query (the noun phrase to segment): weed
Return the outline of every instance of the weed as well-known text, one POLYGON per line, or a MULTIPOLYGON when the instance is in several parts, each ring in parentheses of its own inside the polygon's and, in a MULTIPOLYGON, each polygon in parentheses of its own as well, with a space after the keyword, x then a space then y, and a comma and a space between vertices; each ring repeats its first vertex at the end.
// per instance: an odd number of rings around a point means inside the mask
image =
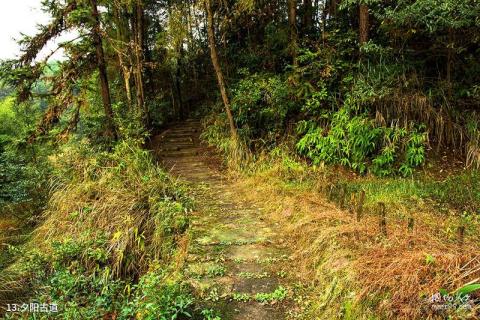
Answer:
POLYGON ((218 288, 214 287, 216 288, 214 288, 210 290, 206 299, 210 301, 216 302, 220 300, 220 298, 218 288))
POLYGON ((238 264, 243 263, 247 260, 243 258, 234 258, 234 262, 238 264))
POLYGON ((281 261, 286 261, 289 259, 287 255, 283 255, 280 257, 273 257, 259 258, 255 261, 258 263, 263 264, 272 264, 281 261))
POLYGON ((267 272, 260 273, 244 272, 240 272, 238 275, 239 277, 249 279, 258 279, 270 277, 269 276, 267 272))
POLYGON ((233 300, 239 302, 247 302, 251 300, 252 299, 250 295, 246 293, 240 293, 234 292, 232 298, 233 300))
POLYGON ((280 286, 274 291, 270 293, 259 293, 255 294, 254 298, 257 302, 264 303, 271 303, 283 301, 287 296, 289 291, 285 288, 281 286, 280 286))
POLYGON ((211 309, 205 309, 201 311, 201 315, 203 316, 204 320, 221 320, 221 318, 215 310, 211 309))
POLYGON ((208 267, 206 271, 206 275, 209 277, 220 277, 225 275, 226 269, 223 265, 216 265, 216 264, 208 267))

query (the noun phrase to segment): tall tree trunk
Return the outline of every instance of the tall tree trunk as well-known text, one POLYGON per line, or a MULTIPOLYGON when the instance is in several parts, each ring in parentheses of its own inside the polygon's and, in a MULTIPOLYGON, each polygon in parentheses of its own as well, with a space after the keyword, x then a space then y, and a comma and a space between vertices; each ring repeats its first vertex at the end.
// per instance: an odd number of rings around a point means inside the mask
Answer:
POLYGON ((302 28, 305 35, 309 35, 312 31, 313 27, 313 12, 314 10, 312 0, 304 0, 303 3, 303 7, 302 28))
POLYGON ((184 102, 182 98, 182 88, 181 84, 182 70, 183 45, 183 41, 180 45, 178 52, 179 52, 179 56, 176 67, 175 82, 175 84, 177 92, 179 105, 179 114, 181 119, 185 118, 186 116, 186 110, 184 102))
POLYGON ((138 0, 136 4, 132 18, 132 22, 134 42, 135 67, 134 76, 136 90, 137 106, 141 111, 144 124, 147 129, 150 125, 150 119, 148 107, 145 101, 144 81, 143 72, 144 67, 143 46, 144 48, 143 33, 144 29, 143 24, 143 4, 141 0, 138 0))
POLYGON ((238 135, 231 110, 230 106, 230 102, 227 94, 225 82, 222 70, 220 65, 217 51, 215 41, 215 33, 214 26, 213 11, 212 7, 211 0, 205 0, 205 4, 207 13, 207 30, 211 56, 212 63, 214 67, 219 87, 224 105, 225 109, 229 122, 231 133, 232 138, 236 141, 238 141, 238 135))
POLYGON ((130 80, 131 78, 131 67, 123 66, 122 64, 123 77, 127 101, 129 111, 133 111, 132 99, 131 86, 130 80))
MULTIPOLYGON (((188 46, 190 50, 195 47, 195 41, 194 39, 196 30, 194 29, 195 23, 198 27, 198 23, 194 17, 192 17, 192 7, 191 3, 188 7, 188 29, 189 31, 188 46)), ((191 65, 193 75, 193 79, 194 89, 193 91, 197 96, 199 87, 198 82, 198 74, 196 66, 196 62, 191 65)), ((196 99, 196 95, 194 98, 196 99)))
POLYGON ((363 44, 369 41, 369 11, 368 6, 364 4, 360 4, 359 13, 359 42, 361 46, 363 44))
POLYGON ((155 80, 151 65, 152 59, 152 53, 150 49, 148 41, 146 36, 149 25, 147 24, 151 23, 147 20, 145 13, 145 9, 143 9, 141 17, 142 21, 141 23, 142 35, 142 48, 144 55, 144 66, 145 78, 144 76, 145 96, 148 101, 148 97, 153 97, 155 90, 154 88, 155 84, 155 80))
POLYGON ((322 39, 322 43, 325 44, 326 36, 326 28, 327 24, 326 22, 329 8, 327 5, 327 4, 326 0, 323 2, 323 6, 321 14, 321 27, 322 39))
POLYGON ((120 44, 117 49, 114 45, 113 47, 117 54, 119 65, 121 69, 124 83, 128 110, 133 111, 132 104, 131 86, 130 82, 132 70, 131 63, 126 63, 125 58, 126 56, 129 61, 129 45, 130 39, 127 25, 128 21, 124 11, 115 4, 113 7, 113 16, 114 22, 116 26, 116 38, 120 44))
POLYGON ((454 38, 453 29, 449 27, 448 31, 447 60, 446 70, 447 92, 448 98, 452 98, 452 68, 454 53, 454 38))
POLYGON ((90 0, 92 15, 94 19, 94 24, 92 32, 92 38, 96 51, 96 57, 99 74, 101 88, 101 92, 102 100, 106 117, 107 135, 115 140, 117 139, 117 134, 114 119, 113 111, 111 103, 110 91, 108 81, 105 58, 101 36, 100 25, 100 20, 97 5, 97 0, 90 0))
POLYGON ((337 15, 338 3, 339 0, 330 0, 329 7, 329 18, 335 17, 337 15))
POLYGON ((290 51, 292 59, 293 65, 296 66, 298 65, 297 58, 298 36, 297 31, 296 21, 297 15, 297 1, 295 0, 288 0, 288 18, 290 34, 290 51))

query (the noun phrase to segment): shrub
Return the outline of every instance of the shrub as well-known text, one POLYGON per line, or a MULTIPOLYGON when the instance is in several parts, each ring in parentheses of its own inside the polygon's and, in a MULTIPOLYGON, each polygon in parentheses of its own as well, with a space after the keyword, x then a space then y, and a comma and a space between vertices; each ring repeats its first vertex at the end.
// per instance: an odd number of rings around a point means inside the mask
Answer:
POLYGON ((51 158, 56 174, 61 176, 56 180, 57 189, 53 194, 44 215, 44 223, 36 229, 32 238, 16 255, 17 262, 10 266, 0 277, 8 288, 2 287, 1 301, 5 300, 2 294, 17 287, 30 288, 29 292, 19 293, 39 300, 56 302, 61 310, 60 318, 79 319, 96 319, 122 313, 131 315, 123 319, 129 319, 141 313, 143 319, 157 319, 156 315, 160 314, 169 320, 175 315, 186 315, 192 302, 175 281, 165 282, 169 275, 168 270, 179 240, 188 228, 192 202, 186 195, 185 187, 172 179, 154 163, 149 152, 141 149, 139 145, 131 141, 120 141, 112 153, 92 152, 87 140, 75 145, 67 145, 61 153, 51 158), (26 282, 21 286, 16 286, 15 281, 26 282), (5 279, 17 279, 12 282, 5 279), (152 264, 157 266, 153 271, 152 264))
POLYGON ((346 107, 342 107, 339 111, 329 114, 330 124, 327 128, 322 127, 311 121, 303 121, 298 123, 297 130, 301 137, 297 144, 297 150, 310 159, 316 164, 323 162, 347 166, 363 174, 368 170, 378 175, 383 176, 398 172, 405 176, 413 173, 413 168, 422 164, 425 159, 425 152, 426 134, 415 128, 408 130, 404 128, 379 126, 365 114, 356 115, 346 107))
POLYGON ((238 83, 233 90, 232 109, 239 132, 242 138, 253 143, 269 144, 275 141, 277 135, 283 132, 287 115, 293 109, 293 104, 290 99, 290 93, 287 84, 278 76, 266 74, 254 74, 252 75, 247 75, 241 80, 238 83))

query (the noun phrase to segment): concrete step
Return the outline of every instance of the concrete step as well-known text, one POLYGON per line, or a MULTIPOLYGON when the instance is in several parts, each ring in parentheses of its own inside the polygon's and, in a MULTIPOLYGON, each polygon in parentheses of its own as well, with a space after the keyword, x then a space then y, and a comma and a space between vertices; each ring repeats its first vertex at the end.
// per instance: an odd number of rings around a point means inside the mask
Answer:
POLYGON ((202 149, 196 149, 198 150, 192 149, 188 150, 168 151, 162 151, 157 155, 163 158, 167 158, 171 157, 172 158, 176 157, 191 156, 199 156, 201 153, 202 149))

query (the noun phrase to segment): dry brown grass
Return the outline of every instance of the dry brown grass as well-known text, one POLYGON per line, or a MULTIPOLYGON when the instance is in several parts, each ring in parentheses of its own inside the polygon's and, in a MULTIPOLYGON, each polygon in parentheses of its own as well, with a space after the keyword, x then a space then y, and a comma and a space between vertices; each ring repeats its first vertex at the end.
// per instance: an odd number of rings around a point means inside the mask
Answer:
POLYGON ((399 90, 390 95, 386 96, 376 103, 377 112, 381 113, 386 123, 393 121, 398 121, 401 126, 408 127, 410 122, 421 123, 425 124, 429 131, 430 136, 434 139, 436 144, 440 147, 445 146, 459 147, 465 144, 465 130, 450 114, 446 106, 435 107, 430 99, 422 93, 418 92, 403 92, 399 90))
POLYGON ((305 317, 313 319, 341 318, 341 311, 347 301, 351 301, 356 309, 349 315, 355 319, 361 319, 373 316, 391 319, 426 319, 440 316, 429 311, 424 298, 437 292, 442 288, 452 291, 471 281, 478 281, 480 274, 479 244, 472 238, 468 238, 460 245, 440 231, 448 222, 430 212, 415 212, 416 221, 413 232, 408 232, 407 221, 397 216, 388 216, 387 225, 388 237, 384 238, 380 233, 378 216, 368 211, 359 223, 351 213, 339 209, 328 201, 321 192, 327 182, 321 174, 311 176, 309 180, 317 182, 306 187, 286 187, 284 173, 279 165, 253 177, 239 180, 238 184, 244 198, 250 201, 263 204, 272 219, 281 225, 281 236, 292 250, 298 276, 308 283, 314 284, 311 313, 305 317), (433 257, 433 262, 427 260, 427 255, 433 257))
POLYGON ((182 206, 171 198, 177 183, 155 166, 148 164, 151 159, 124 159, 125 163, 121 168, 116 166, 101 168, 97 178, 92 179, 85 175, 80 181, 73 181, 53 194, 48 207, 44 214, 44 223, 36 229, 31 243, 35 246, 44 244, 46 250, 53 241, 65 241, 68 237, 75 240, 88 239, 97 239, 106 236, 108 240, 107 251, 112 274, 121 277, 143 274, 148 268, 149 261, 165 259, 169 254, 172 246, 178 241, 175 230, 176 214, 180 218, 184 213, 182 207, 179 213, 177 206, 182 206), (166 232, 167 227, 174 231, 170 233, 166 232))
POLYGON ((404 92, 399 89, 390 94, 383 97, 374 103, 376 110, 376 120, 379 125, 397 125, 405 127, 409 127, 411 123, 421 124, 425 124, 427 128, 431 142, 436 145, 437 152, 443 147, 459 149, 466 161, 467 167, 473 166, 480 169, 480 148, 478 132, 470 132, 466 127, 466 123, 470 120, 478 117, 476 113, 469 111, 459 115, 453 116, 451 111, 452 107, 447 103, 437 106, 433 103, 429 97, 420 92, 404 92))

